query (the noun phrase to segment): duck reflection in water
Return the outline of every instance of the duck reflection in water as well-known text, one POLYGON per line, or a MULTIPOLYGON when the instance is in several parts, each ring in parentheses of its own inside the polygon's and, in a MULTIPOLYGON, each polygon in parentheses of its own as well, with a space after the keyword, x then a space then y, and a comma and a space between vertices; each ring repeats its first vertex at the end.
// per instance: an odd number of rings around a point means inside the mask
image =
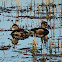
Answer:
POLYGON ((16 47, 14 46, 18 44, 18 39, 12 38, 14 39, 10 39, 12 43, 14 49, 16 47))
POLYGON ((36 45, 32 45, 32 50, 31 51, 33 59, 32 62, 36 62, 37 60, 37 56, 36 56, 38 52, 37 47, 36 45))
POLYGON ((7 38, 11 40, 13 48, 15 48, 15 45, 19 44, 18 43, 18 39, 12 38, 14 39, 7 38))
POLYGON ((12 41, 12 44, 17 45, 18 41, 18 40, 14 38, 15 39, 10 40, 12 41))
POLYGON ((41 39, 42 44, 44 39, 44 43, 48 42, 48 38, 49 40, 48 36, 43 37, 41 39))
POLYGON ((32 62, 37 62, 37 53, 39 53, 39 52, 37 48, 36 36, 36 35, 35 33, 35 37, 33 33, 33 38, 32 45, 32 49, 30 51, 32 54, 33 59, 32 62))
POLYGON ((48 38, 49 40, 48 36, 44 36, 46 37, 42 37, 41 40, 41 48, 40 49, 42 54, 42 46, 44 40, 44 45, 46 48, 48 52, 48 38))

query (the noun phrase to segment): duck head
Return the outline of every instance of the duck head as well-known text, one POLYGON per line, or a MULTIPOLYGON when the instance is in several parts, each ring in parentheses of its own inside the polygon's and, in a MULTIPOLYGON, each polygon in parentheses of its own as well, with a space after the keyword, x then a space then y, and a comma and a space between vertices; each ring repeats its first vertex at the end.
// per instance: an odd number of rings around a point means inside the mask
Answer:
POLYGON ((46 21, 42 21, 41 26, 41 28, 50 28, 50 27, 46 21))
POLYGON ((11 29, 14 30, 18 30, 19 28, 20 27, 16 24, 13 24, 11 29))

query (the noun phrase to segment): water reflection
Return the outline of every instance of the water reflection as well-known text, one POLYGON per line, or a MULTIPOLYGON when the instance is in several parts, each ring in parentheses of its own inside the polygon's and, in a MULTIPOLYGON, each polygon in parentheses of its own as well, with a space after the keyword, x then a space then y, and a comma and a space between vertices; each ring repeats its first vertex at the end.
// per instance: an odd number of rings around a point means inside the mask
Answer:
POLYGON ((18 40, 14 38, 15 39, 10 40, 12 41, 12 44, 17 45, 18 44, 18 40))
POLYGON ((62 21, 61 23, 62 17, 62 6, 61 8, 62 3, 61 2, 62 0, 52 0, 54 1, 50 0, 46 1, 41 0, 43 1, 39 0, 38 1, 36 0, 29 0, 31 1, 27 0, 27 1, 25 0, 21 1, 23 0, 2 0, 2 4, 0 1, 0 34, 4 33, 2 34, 4 35, 0 35, 0 57, 1 55, 0 60, 0 62, 3 62, 1 61, 3 57, 3 53, 5 53, 5 58, 4 56, 5 60, 4 61, 8 62, 12 61, 10 62, 20 62, 19 59, 22 58, 21 61, 21 62, 25 61, 28 62, 32 61, 30 62, 62 62, 61 59, 62 61, 61 57, 62 59, 62 40, 61 42, 62 38, 62 31, 61 33, 62 27, 62 21), (32 41, 33 36, 34 38, 32 41), (9 55, 6 54, 10 53, 9 54, 9 55), (17 54, 17 56, 14 55, 17 54), (10 40, 8 39, 11 38, 10 40), (14 59, 15 56, 15 61, 14 59), (20 4, 21 2, 21 6, 20 4), (11 26, 11 30, 10 28, 11 26), (16 45, 16 49, 15 47, 16 45), (22 3, 23 2, 23 5, 22 3), (5 52, 2 52, 3 51, 5 52), (14 56, 11 56, 12 55, 14 56))
POLYGON ((43 37, 41 39, 42 44, 44 39, 44 43, 48 42, 48 38, 49 40, 48 36, 43 37))

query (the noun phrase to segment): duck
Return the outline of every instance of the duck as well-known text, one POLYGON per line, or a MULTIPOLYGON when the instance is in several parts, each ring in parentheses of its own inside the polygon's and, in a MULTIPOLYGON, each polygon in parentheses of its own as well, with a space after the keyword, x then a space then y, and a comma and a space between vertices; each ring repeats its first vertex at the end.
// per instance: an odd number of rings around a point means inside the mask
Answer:
POLYGON ((17 30, 12 31, 11 36, 14 38, 23 40, 29 37, 29 33, 23 29, 20 28, 17 30))
POLYGON ((48 25, 46 21, 42 21, 41 26, 42 27, 31 29, 29 30, 30 36, 33 36, 33 34, 36 34, 36 37, 41 37, 45 36, 50 32, 46 29, 48 26, 48 25))
POLYGON ((33 34, 36 34, 37 37, 42 37, 48 34, 49 32, 46 28, 45 30, 46 26, 48 26, 47 22, 43 21, 41 24, 41 28, 37 28, 31 29, 27 31, 26 31, 23 29, 18 27, 18 25, 14 24, 12 27, 14 28, 12 29, 13 31, 11 34, 12 37, 15 38, 23 40, 26 38, 30 37, 28 36, 33 36, 33 34))
POLYGON ((36 28, 29 30, 30 36, 33 36, 33 34, 36 34, 36 37, 42 37, 46 36, 49 32, 47 29, 43 28, 36 28))

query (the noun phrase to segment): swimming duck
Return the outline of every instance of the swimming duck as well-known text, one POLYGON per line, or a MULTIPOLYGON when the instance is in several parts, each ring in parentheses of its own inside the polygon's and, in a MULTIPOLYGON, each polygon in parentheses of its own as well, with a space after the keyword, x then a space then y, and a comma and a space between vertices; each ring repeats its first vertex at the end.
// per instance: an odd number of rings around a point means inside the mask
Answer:
POLYGON ((33 36, 33 34, 36 34, 36 37, 43 37, 49 33, 49 31, 47 29, 43 28, 36 28, 29 30, 30 35, 33 36))
POLYGON ((24 39, 29 37, 29 33, 26 31, 20 28, 18 30, 14 30, 11 34, 13 38, 24 40, 24 39))
POLYGON ((41 24, 41 28, 35 28, 28 31, 30 32, 25 31, 25 30, 18 27, 18 25, 14 24, 12 27, 13 32, 11 34, 13 38, 15 38, 22 39, 22 40, 29 37, 29 35, 33 36, 33 34, 36 34, 37 37, 42 37, 48 34, 50 32, 46 29, 44 28, 48 25, 47 22, 43 21, 41 24), (43 28, 42 29, 42 27, 43 27, 43 28))
POLYGON ((46 21, 42 21, 41 26, 40 28, 36 28, 29 30, 30 35, 33 36, 33 34, 36 34, 37 37, 42 37, 48 34, 49 32, 46 28, 50 27, 49 26, 46 21))

